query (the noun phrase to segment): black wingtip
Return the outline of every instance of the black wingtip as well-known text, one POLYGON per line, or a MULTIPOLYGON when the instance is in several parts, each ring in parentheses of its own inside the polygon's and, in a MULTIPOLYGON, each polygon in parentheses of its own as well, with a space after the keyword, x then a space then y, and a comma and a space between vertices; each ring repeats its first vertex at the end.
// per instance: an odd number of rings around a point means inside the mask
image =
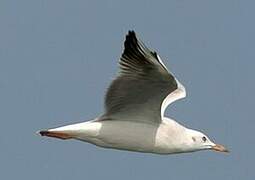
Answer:
MULTIPOLYGON (((139 45, 138 46, 138 41, 139 41, 134 30, 129 30, 127 36, 126 34, 126 39, 124 44, 125 46, 125 48, 131 48, 128 46, 138 47, 139 45), (131 44, 133 45, 130 45, 131 44)), ((150 53, 153 57, 159 61, 158 58, 157 53, 155 51, 151 51, 150 53)), ((143 44, 141 41, 139 42, 142 44, 143 44)))
POLYGON ((137 47, 139 46, 138 44, 138 40, 136 36, 136 34, 134 30, 129 30, 124 43, 124 54, 126 53, 128 54, 132 52, 133 51, 137 51, 137 47))
POLYGON ((128 33, 128 35, 135 35, 136 34, 134 30, 129 30, 128 33))
POLYGON ((133 39, 137 40, 136 34, 134 30, 129 30, 127 35, 126 36, 126 40, 133 39))

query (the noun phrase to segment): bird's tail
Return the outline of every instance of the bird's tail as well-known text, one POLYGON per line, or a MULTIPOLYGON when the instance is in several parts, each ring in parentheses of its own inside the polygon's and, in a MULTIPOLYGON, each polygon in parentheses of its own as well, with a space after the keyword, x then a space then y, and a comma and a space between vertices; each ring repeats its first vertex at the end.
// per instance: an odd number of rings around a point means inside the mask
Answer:
POLYGON ((79 137, 81 132, 88 132, 85 130, 89 129, 85 127, 87 127, 87 124, 91 124, 89 123, 93 121, 88 121, 90 122, 85 122, 68 125, 56 128, 49 129, 45 130, 38 131, 37 133, 41 135, 42 136, 52 137, 62 139, 64 140, 69 139, 74 139, 79 137))
POLYGON ((45 136, 57 138, 64 140, 74 138, 68 133, 55 131, 47 130, 42 130, 38 132, 41 136, 45 136))

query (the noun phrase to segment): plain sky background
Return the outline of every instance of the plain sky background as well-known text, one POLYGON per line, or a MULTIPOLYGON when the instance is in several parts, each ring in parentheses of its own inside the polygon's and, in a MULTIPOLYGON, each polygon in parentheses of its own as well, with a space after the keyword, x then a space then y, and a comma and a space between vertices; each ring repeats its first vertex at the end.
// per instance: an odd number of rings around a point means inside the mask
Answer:
POLYGON ((37 0, 27 0, 21 1, 1 0, 0 5, 0 168, 0 179, 34 179, 38 180, 75 179, 148 179, 202 179, 213 180, 217 179, 232 180, 246 179, 251 180, 255 178, 254 165, 255 159, 254 122, 254 90, 255 48, 254 1, 220 0, 204 0, 140 1, 130 0, 126 1, 108 0, 103 1, 37 0), (175 155, 157 155, 105 149, 77 141, 65 141, 40 137, 35 132, 41 129, 65 125, 92 119, 103 112, 103 101, 105 90, 118 71, 117 63, 122 51, 125 34, 133 28, 146 45, 158 52, 166 65, 186 87, 187 98, 177 102, 168 107, 166 114, 189 127, 202 130, 213 140, 227 146, 231 151, 229 155, 208 151, 175 155))

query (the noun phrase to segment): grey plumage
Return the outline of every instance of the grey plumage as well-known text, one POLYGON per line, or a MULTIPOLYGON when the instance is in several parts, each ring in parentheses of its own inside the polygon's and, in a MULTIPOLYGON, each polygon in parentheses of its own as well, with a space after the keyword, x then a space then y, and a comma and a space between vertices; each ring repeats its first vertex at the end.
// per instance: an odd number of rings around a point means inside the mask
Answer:
POLYGON ((134 119, 136 122, 141 117, 148 122, 148 120, 154 122, 161 122, 161 104, 168 94, 169 94, 178 88, 177 83, 173 75, 170 74, 166 68, 161 62, 156 52, 150 51, 136 36, 135 31, 128 31, 124 45, 124 51, 120 59, 120 72, 116 79, 111 84, 106 94, 105 101, 105 109, 106 111, 104 117, 115 119, 113 118, 117 117, 119 118, 117 119, 130 120, 134 119))

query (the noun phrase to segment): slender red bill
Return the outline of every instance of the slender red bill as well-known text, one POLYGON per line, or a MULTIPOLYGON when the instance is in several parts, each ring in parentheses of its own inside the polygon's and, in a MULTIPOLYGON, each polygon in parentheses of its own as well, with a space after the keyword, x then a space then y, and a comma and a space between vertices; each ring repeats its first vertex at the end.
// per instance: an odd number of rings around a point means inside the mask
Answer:
POLYGON ((222 152, 229 152, 229 150, 224 147, 224 146, 219 144, 215 144, 214 147, 213 145, 211 149, 215 151, 222 152))

